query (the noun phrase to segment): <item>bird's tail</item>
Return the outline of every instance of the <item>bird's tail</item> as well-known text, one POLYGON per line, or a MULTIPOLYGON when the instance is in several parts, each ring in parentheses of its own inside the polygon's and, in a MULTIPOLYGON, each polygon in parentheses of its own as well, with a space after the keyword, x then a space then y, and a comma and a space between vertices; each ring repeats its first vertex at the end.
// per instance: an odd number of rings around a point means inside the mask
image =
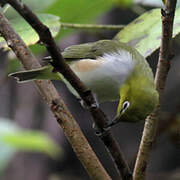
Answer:
POLYGON ((53 67, 49 65, 47 66, 45 66, 37 69, 24 71, 17 72, 9 74, 8 76, 12 76, 16 78, 18 82, 22 83, 24 82, 36 80, 62 80, 60 73, 56 72, 53 72, 53 67))

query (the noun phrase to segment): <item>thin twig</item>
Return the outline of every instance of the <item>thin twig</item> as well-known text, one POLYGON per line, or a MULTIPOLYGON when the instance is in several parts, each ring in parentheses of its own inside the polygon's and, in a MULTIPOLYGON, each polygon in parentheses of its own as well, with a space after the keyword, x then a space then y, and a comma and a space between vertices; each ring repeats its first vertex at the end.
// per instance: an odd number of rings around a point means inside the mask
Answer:
POLYGON ((85 30, 110 30, 110 31, 114 30, 118 31, 124 28, 124 25, 108 25, 92 24, 85 24, 69 23, 61 23, 61 27, 64 28, 80 29, 85 30))
MULTIPOLYGON (((93 179, 99 180, 104 179, 109 180, 111 179, 102 166, 88 142, 84 136, 78 125, 70 113, 62 100, 58 94, 56 89, 50 81, 35 81, 35 85, 36 84, 41 95, 51 109, 57 120, 57 121, 63 130, 67 138, 71 144, 77 156, 81 162, 84 166, 90 177, 93 179)), ((10 26, 7 19, 0 12, 0 34, 4 37, 7 42, 8 46, 13 50, 17 57, 21 62, 24 65, 25 69, 39 68, 40 66, 37 60, 28 49, 25 44, 15 31, 10 26)))
POLYGON ((166 0, 166 5, 165 10, 161 9, 162 17, 162 34, 159 58, 156 75, 155 78, 156 89, 158 90, 159 94, 159 104, 152 114, 148 116, 146 120, 142 138, 139 149, 136 162, 135 167, 133 174, 133 179, 136 180, 144 180, 145 178, 145 173, 147 165, 147 164, 155 137, 157 128, 158 118, 160 107, 161 103, 162 105, 162 100, 167 77, 170 67, 170 62, 172 58, 171 49, 171 43, 173 28, 173 24, 177 0, 166 0))
POLYGON ((53 60, 52 64, 56 71, 60 72, 70 83, 79 94, 80 96, 84 101, 88 107, 93 117, 93 119, 100 132, 102 132, 103 136, 100 136, 107 149, 115 163, 116 167, 118 171, 122 176, 123 180, 131 180, 132 176, 129 168, 127 162, 126 162, 118 144, 112 134, 110 130, 106 130, 108 131, 104 132, 104 127, 106 127, 108 120, 104 113, 101 111, 94 98, 91 92, 84 85, 80 80, 69 67, 65 62, 65 61, 62 56, 60 50, 56 44, 52 36, 48 27, 43 24, 42 23, 32 11, 25 5, 17 0, 6 0, 11 6, 15 8, 20 15, 24 17, 24 18, 34 29, 38 34, 40 38, 40 40, 46 47, 50 54, 53 59, 53 60))

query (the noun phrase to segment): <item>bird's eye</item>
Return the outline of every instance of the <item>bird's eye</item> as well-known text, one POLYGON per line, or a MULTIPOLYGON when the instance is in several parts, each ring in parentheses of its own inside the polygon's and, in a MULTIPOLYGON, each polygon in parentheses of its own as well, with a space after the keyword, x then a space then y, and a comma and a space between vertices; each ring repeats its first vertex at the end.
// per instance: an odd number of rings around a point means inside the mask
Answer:
POLYGON ((125 101, 123 104, 122 108, 122 112, 125 112, 128 108, 130 105, 129 101, 125 101))

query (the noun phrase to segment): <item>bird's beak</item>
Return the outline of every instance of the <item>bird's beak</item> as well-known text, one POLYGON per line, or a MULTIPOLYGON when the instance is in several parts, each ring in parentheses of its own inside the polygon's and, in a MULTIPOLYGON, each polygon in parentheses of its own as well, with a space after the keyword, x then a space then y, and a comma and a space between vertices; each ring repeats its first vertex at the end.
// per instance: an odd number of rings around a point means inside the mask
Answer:
POLYGON ((118 115, 116 115, 108 125, 108 127, 111 127, 119 123, 120 119, 120 116, 118 115))
POLYGON ((121 121, 121 117, 123 113, 123 107, 120 111, 112 120, 108 125, 108 127, 111 127, 117 124, 121 121))
POLYGON ((123 108, 122 107, 118 115, 115 115, 119 117, 120 117, 123 112, 123 108))

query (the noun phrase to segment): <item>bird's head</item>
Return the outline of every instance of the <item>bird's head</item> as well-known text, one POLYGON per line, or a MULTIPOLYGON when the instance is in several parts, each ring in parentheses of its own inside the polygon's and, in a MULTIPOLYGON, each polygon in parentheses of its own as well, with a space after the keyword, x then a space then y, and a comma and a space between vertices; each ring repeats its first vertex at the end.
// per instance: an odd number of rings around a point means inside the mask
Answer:
POLYGON ((157 104, 158 102, 158 94, 155 88, 141 86, 141 84, 136 83, 139 85, 134 84, 134 86, 127 84, 123 85, 120 90, 120 96, 121 96, 117 111, 117 121, 132 122, 136 122, 144 120, 153 110, 157 104))

